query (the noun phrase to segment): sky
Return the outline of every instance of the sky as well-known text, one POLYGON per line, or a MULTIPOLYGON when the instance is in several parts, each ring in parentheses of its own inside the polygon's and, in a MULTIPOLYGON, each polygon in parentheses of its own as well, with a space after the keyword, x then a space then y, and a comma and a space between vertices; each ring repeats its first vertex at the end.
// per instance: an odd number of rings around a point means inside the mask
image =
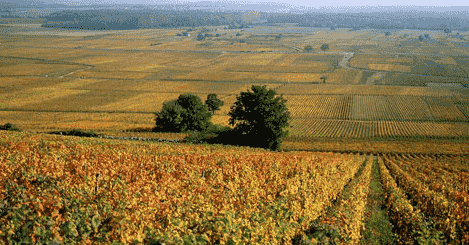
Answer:
MULTIPOLYGON (((372 0, 330 0, 326 1, 310 0, 243 0, 239 1, 229 0, 212 0, 212 2, 220 4, 237 5, 249 5, 254 4, 282 6, 286 8, 310 10, 325 10, 328 12, 360 12, 364 9, 371 10, 383 10, 392 5, 392 9, 399 10, 417 8, 422 9, 421 6, 427 6, 428 11, 437 11, 442 8, 451 11, 469 11, 469 0, 392 0, 388 1, 372 0), (458 8, 454 6, 460 6, 465 8, 458 8)), ((203 4, 210 4, 210 1, 190 0, 0 0, 0 6, 3 1, 8 2, 14 1, 23 2, 34 2, 36 1, 46 3, 72 3, 79 5, 124 3, 131 4, 156 5, 193 3, 198 5, 203 4)))
MULTIPOLYGON (((469 1, 467 0, 400 0, 383 1, 377 0, 331 0, 327 1, 303 0, 251 0, 247 1, 229 1, 232 3, 238 2, 239 4, 248 3, 267 3, 271 2, 296 6, 301 6, 319 8, 327 6, 328 7, 351 6, 398 6, 402 7, 411 6, 469 6, 469 1)), ((162 1, 154 0, 133 0, 133 2, 140 2, 157 3, 162 1)), ((198 2, 201 0, 176 0, 179 2, 198 2)), ((218 0, 214 0, 214 2, 223 2, 218 0)))

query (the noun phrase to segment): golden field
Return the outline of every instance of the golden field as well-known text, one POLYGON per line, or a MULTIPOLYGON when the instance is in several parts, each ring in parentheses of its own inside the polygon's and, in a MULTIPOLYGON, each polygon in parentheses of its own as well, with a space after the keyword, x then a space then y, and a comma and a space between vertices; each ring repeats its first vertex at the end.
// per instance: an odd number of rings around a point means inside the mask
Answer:
MULTIPOLYGON (((118 134, 133 128, 152 128, 154 113, 161 109, 164 102, 175 99, 182 93, 194 93, 204 100, 209 93, 216 93, 225 103, 212 120, 223 125, 228 125, 228 113, 238 94, 254 85, 264 85, 275 90, 286 98, 288 107, 293 117, 291 136, 319 138, 417 137, 469 137, 467 102, 469 98, 466 88, 457 89, 433 84, 468 84, 460 71, 468 69, 464 57, 451 57, 451 50, 442 50, 443 56, 432 54, 422 46, 404 54, 390 41, 368 31, 322 30, 311 33, 303 33, 277 40, 267 38, 261 39, 249 32, 268 32, 269 27, 247 30, 239 37, 229 30, 218 38, 212 37, 200 42, 191 37, 176 37, 177 29, 149 29, 122 31, 61 31, 33 26, 37 31, 30 35, 25 33, 0 36, 1 63, 0 76, 0 124, 11 122, 23 129, 40 131, 79 128, 118 134), (352 46, 357 51, 348 62, 349 67, 341 67, 343 56, 352 46), (377 43, 395 50, 396 54, 383 54, 375 47, 377 43), (326 53, 319 50, 321 43, 329 43, 330 48, 326 53), (301 52, 302 48, 308 44, 313 47, 313 52, 301 52), (442 66, 445 70, 447 77, 437 72, 442 66), (434 64, 435 67, 427 66, 418 70, 422 64, 434 64)), ((410 39, 402 40, 396 35, 393 40, 411 45, 410 39)))

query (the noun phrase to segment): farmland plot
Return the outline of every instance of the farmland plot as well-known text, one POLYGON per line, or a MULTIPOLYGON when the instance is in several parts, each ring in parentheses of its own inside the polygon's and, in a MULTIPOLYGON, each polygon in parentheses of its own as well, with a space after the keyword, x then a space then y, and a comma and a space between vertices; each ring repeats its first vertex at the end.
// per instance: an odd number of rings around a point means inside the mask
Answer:
POLYGON ((426 105, 422 97, 414 96, 387 96, 386 98, 388 106, 390 106, 392 118, 390 119, 399 120, 417 120, 426 121, 432 118, 430 115, 426 105))
POLYGON ((12 92, 13 93, 4 93, 0 94, 0 108, 6 108, 27 109, 25 108, 34 109, 40 109, 38 108, 51 109, 47 107, 42 107, 44 102, 46 103, 52 100, 56 100, 65 97, 72 96, 87 93, 84 91, 69 89, 58 90, 51 88, 46 87, 44 88, 34 88, 12 92))
POLYGON ((129 79, 127 80, 136 79, 141 79, 152 75, 150 73, 134 72, 116 71, 112 72, 108 71, 78 71, 71 74, 69 75, 72 77, 80 78, 101 79, 129 79))
POLYGON ((297 118, 292 121, 293 128, 291 132, 292 136, 324 138, 366 138, 375 137, 379 138, 396 137, 467 137, 469 134, 469 125, 462 123, 445 123, 423 122, 401 121, 360 121, 338 120, 331 120, 307 118, 297 118))
POLYGON ((459 121, 463 121, 467 120, 464 114, 458 107, 454 105, 453 100, 447 97, 426 97, 425 99, 428 106, 433 117, 437 120, 448 121, 452 121, 454 120, 459 121))
POLYGON ((406 72, 410 72, 411 70, 412 69, 408 66, 393 64, 368 64, 368 69, 375 70, 391 71, 406 72))
POLYGON ((461 112, 465 115, 468 120, 469 120, 469 103, 460 103, 456 104, 456 105, 461 112))
POLYGON ((382 96, 358 95, 354 95, 352 105, 352 115, 351 117, 355 120, 383 120, 388 119, 392 117, 391 113, 391 109, 387 103, 386 97, 382 96))
POLYGON ((246 91, 250 84, 239 83, 235 82, 201 82, 179 81, 157 81, 143 81, 139 83, 133 83, 129 86, 127 80, 125 83, 125 87, 130 90, 139 91, 167 92, 170 93, 181 93, 182 91, 186 93, 207 93, 226 94, 231 94, 238 93, 242 91, 246 91))
POLYGON ((15 91, 19 91, 31 89, 35 88, 46 87, 52 84, 56 84, 57 83, 49 80, 49 79, 42 77, 43 78, 33 77, 1 77, 0 80, 0 94, 5 93, 10 93, 15 91))
POLYGON ((414 60, 410 57, 406 57, 393 55, 383 55, 361 54, 355 54, 353 58, 350 60, 349 64, 355 67, 367 69, 372 69, 392 71, 392 70, 399 71, 410 71, 409 66, 412 66, 414 60))
POLYGON ((256 55, 244 55, 239 58, 232 64, 236 65, 225 70, 230 71, 257 72, 265 71, 277 73, 292 73, 296 72, 311 73, 322 73, 331 71, 333 68, 333 60, 338 60, 333 57, 326 59, 322 56, 312 55, 305 55, 291 54, 285 57, 280 54, 260 54, 256 55))
POLYGON ((151 114, 127 113, 107 113, 71 112, 42 112, 20 111, 0 111, 0 116, 2 119, 1 124, 9 122, 19 126, 22 129, 30 131, 37 131, 44 132, 57 130, 72 129, 78 128, 86 130, 91 128, 97 131, 107 131, 106 133, 123 131, 129 129, 141 127, 151 128, 154 124, 152 121, 155 115, 151 114), (82 122, 90 122, 90 126, 86 124, 82 122))
MULTIPOLYGON (((459 91, 451 91, 431 88, 427 87, 394 86, 366 85, 359 84, 351 86, 346 86, 339 84, 329 84, 287 84, 277 89, 277 92, 287 94, 342 94, 365 95, 404 95, 427 96, 447 96, 458 95, 459 91)), ((461 95, 461 98, 467 98, 467 95, 461 95)))
POLYGON ((0 67, 0 73, 4 76, 44 76, 51 73, 55 73, 61 70, 67 71, 72 70, 77 68, 77 66, 71 65, 46 64, 25 63, 27 64, 21 64, 4 66, 0 67))
POLYGON ((61 60, 65 57, 71 57, 79 55, 84 51, 76 50, 63 49, 51 48, 28 48, 22 47, 20 48, 14 48, 2 49, 2 56, 20 57, 25 58, 43 59, 52 60, 61 60))
POLYGON ((424 75, 435 76, 450 77, 463 78, 467 78, 466 72, 459 66, 455 64, 437 63, 434 59, 430 59, 424 56, 416 56, 415 59, 416 60, 414 65, 412 68, 412 73, 416 73, 424 75))
POLYGON ((351 96, 329 95, 313 95, 309 96, 299 96, 299 100, 295 100, 295 97, 289 97, 294 98, 292 102, 287 102, 288 107, 292 114, 292 117, 297 118, 311 118, 334 119, 348 119, 350 116, 351 96))
POLYGON ((19 108, 23 109, 42 110, 75 111, 86 111, 101 105, 111 104, 131 97, 137 96, 140 92, 111 90, 94 90, 90 91, 82 90, 59 90, 51 89, 50 91, 46 90, 41 92, 50 94, 47 97, 40 94, 35 96, 31 96, 30 100, 26 100, 19 108), (39 100, 37 97, 43 98, 39 100))

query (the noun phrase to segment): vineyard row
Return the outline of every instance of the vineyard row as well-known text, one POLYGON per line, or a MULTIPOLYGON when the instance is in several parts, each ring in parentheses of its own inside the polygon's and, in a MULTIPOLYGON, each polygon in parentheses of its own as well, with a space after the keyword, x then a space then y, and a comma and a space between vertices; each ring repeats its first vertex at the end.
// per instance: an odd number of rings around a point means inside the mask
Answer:
POLYGON ((337 138, 359 138, 382 137, 469 137, 469 125, 465 123, 422 122, 404 121, 360 121, 338 120, 306 119, 294 119, 292 123, 293 127, 291 131, 291 136, 312 137, 337 138))
POLYGON ((449 97, 400 96, 384 96, 362 95, 286 95, 288 107, 294 118, 338 119, 361 120, 391 120, 430 121, 456 121, 465 122, 469 121, 468 113, 469 105, 465 103, 461 103, 449 97))

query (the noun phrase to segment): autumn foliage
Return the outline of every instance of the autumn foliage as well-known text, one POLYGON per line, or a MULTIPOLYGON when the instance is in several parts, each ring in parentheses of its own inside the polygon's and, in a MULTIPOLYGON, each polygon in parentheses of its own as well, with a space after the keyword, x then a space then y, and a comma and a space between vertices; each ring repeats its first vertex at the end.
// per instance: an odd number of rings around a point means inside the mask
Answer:
POLYGON ((343 154, 295 152, 279 153, 243 148, 189 145, 136 143, 98 139, 81 139, 49 135, 0 133, 0 195, 2 202, 0 217, 0 241, 4 243, 48 243, 54 240, 65 243, 108 243, 112 241, 123 243, 158 241, 168 243, 180 243, 184 240, 205 243, 225 243, 231 241, 238 243, 290 243, 293 237, 303 234, 313 220, 317 219, 339 194, 364 160, 364 156, 343 154))

